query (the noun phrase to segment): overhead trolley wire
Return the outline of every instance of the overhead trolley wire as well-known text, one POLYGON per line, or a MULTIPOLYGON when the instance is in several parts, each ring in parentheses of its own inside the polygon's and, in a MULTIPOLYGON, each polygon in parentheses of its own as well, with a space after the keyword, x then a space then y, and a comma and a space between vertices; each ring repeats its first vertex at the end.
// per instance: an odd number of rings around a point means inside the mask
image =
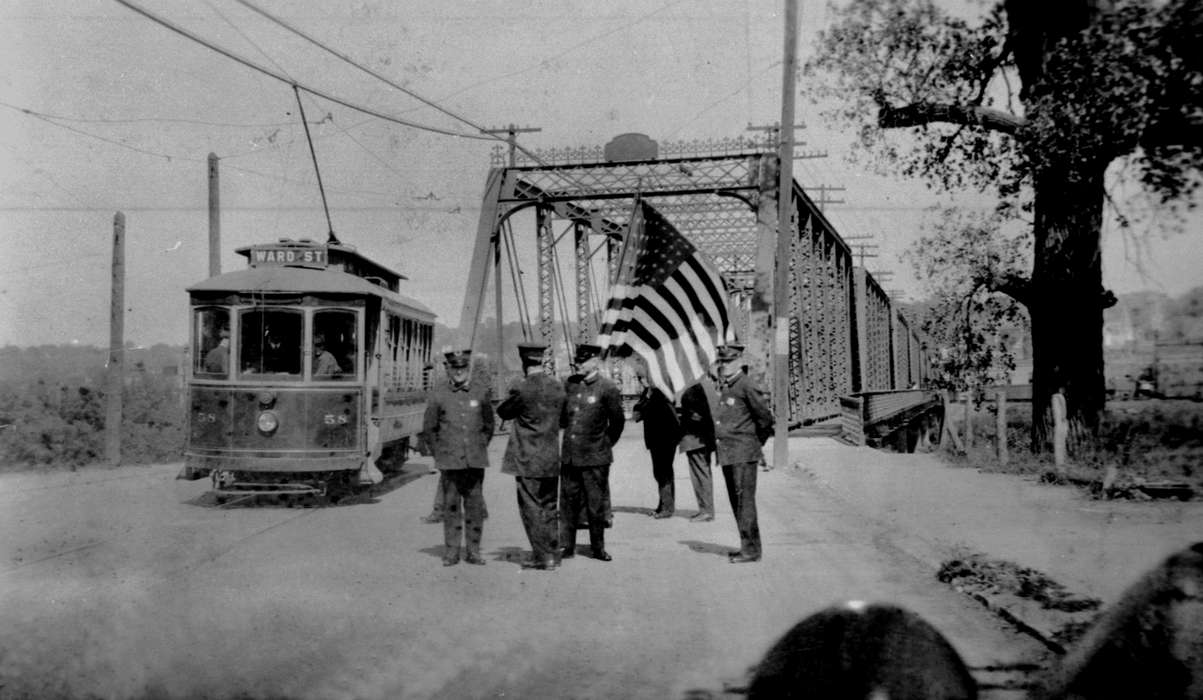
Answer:
POLYGON ((356 104, 326 92, 302 84, 209 41, 127 0, 114 0, 119 4, 174 32, 247 67, 286 84, 347 108, 391 122, 412 128, 455 137, 482 140, 497 140, 492 136, 480 135, 454 131, 407 120, 356 104))

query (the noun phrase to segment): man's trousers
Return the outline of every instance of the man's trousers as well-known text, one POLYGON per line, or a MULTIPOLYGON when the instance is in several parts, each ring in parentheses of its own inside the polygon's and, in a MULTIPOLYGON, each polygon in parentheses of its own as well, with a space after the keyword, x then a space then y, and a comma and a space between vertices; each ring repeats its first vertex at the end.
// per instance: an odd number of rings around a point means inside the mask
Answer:
POLYGON ((762 554, 755 499, 758 461, 748 462, 722 466, 723 475, 738 529, 741 543, 740 554, 758 557, 762 554))
POLYGON ((441 470, 441 475, 444 534, 445 544, 448 549, 458 549, 463 539, 466 553, 470 555, 479 555, 482 532, 484 508, 483 491, 483 481, 485 470, 481 468, 441 470))
POLYGON ((521 519, 531 545, 532 551, 536 562, 549 555, 559 556, 558 477, 516 477, 517 502, 521 519))

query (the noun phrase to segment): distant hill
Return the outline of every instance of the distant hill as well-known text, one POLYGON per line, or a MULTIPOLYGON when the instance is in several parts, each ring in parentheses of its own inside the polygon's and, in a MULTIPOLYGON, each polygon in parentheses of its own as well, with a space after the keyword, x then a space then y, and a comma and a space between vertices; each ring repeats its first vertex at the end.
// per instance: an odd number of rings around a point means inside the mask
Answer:
POLYGON ((1158 344, 1188 344, 1203 343, 1203 287, 1196 287, 1180 297, 1174 299, 1160 292, 1139 292, 1118 296, 1117 304, 1104 312, 1104 346, 1109 349, 1127 349, 1134 350, 1158 344))

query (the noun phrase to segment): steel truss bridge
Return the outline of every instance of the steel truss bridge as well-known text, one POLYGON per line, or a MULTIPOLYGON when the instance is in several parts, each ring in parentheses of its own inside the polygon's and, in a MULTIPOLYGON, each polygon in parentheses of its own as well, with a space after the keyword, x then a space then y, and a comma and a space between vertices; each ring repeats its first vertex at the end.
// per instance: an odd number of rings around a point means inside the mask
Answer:
MULTIPOLYGON (((476 332, 492 269, 499 330, 506 261, 514 261, 517 245, 534 245, 538 270, 536 334, 554 348, 556 322, 572 321, 577 341, 592 340, 615 272, 628 220, 637 195, 653 206, 715 263, 729 284, 738 339, 747 345, 752 373, 764 378, 773 347, 774 331, 771 327, 772 280, 778 223, 779 163, 775 142, 737 139, 658 146, 645 136, 629 134, 618 137, 603 148, 553 150, 524 155, 496 152, 486 185, 461 317, 475 347, 493 347, 476 332), (533 211, 533 231, 514 233, 515 213, 533 211), (605 250, 607 279, 597 280, 591 260, 605 250), (572 282, 557 278, 557 269, 574 270, 572 282), (572 309, 563 290, 570 285, 576 290, 572 309), (571 266, 558 262, 571 256, 571 266)), ((788 300, 789 424, 801 426, 840 415, 842 397, 858 393, 905 389, 922 385, 927 364, 921 339, 871 274, 854 264, 853 252, 796 180, 791 193, 793 215, 787 228, 791 241, 788 300)), ((521 282, 509 286, 521 297, 521 282)))

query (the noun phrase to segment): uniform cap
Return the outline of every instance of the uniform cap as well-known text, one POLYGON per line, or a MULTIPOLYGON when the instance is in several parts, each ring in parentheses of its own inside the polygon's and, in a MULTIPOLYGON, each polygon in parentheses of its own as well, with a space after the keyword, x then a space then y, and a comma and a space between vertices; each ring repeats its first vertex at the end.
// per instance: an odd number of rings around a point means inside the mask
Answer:
POLYGON ((744 350, 744 346, 740 344, 731 343, 720 346, 717 350, 716 360, 720 362, 729 362, 738 359, 742 354, 744 350))
POLYGON ((548 345, 537 343, 519 343, 517 347, 520 359, 525 363, 541 363, 545 355, 548 345))
POLYGON ((594 344, 586 344, 582 343, 575 346, 575 363, 580 364, 591 358, 600 356, 601 352, 601 346, 594 344))
POLYGON ((464 350, 452 350, 444 353, 446 365, 450 368, 464 368, 470 365, 472 350, 466 349, 464 350))

